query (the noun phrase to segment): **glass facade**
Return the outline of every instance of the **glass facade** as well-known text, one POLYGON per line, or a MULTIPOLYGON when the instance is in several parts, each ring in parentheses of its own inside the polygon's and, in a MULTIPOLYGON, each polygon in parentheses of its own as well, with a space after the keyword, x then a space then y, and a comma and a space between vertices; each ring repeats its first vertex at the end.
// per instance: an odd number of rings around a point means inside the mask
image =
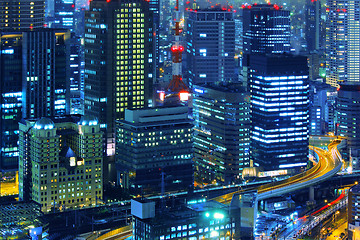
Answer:
POLYGON ((232 12, 217 10, 206 10, 192 11, 188 11, 186 42, 187 66, 187 74, 189 87, 192 88, 195 84, 228 82, 236 80, 235 69, 235 62, 234 58, 235 54, 235 24, 232 12))
POLYGON ((124 118, 125 109, 130 108, 142 108, 148 106, 152 91, 150 90, 152 86, 155 75, 154 68, 155 61, 153 61, 155 54, 152 13, 149 9, 149 3, 145 1, 140 1, 123 1, 120 5, 116 2, 98 1, 92 1, 90 4, 90 10, 85 13, 85 73, 84 80, 85 84, 84 95, 84 113, 99 116, 101 127, 106 133, 106 151, 107 155, 111 156, 115 154, 115 120, 124 118))
POLYGON ((268 55, 266 56, 250 56, 250 86, 252 122, 250 151, 251 157, 255 164, 264 168, 264 170, 272 170, 284 168, 293 168, 307 165, 308 155, 309 129, 309 89, 308 70, 306 57, 286 55, 268 55))
POLYGON ((359 60, 360 56, 360 14, 358 10, 360 7, 360 3, 356 1, 340 0, 342 1, 328 0, 326 11, 327 15, 326 30, 326 83, 338 88, 339 83, 346 81, 351 82, 359 82, 360 76, 360 64, 359 60))
POLYGON ((249 97, 245 90, 237 84, 215 86, 209 85, 195 85, 194 89, 193 114, 195 122, 194 137, 194 148, 195 154, 196 174, 200 181, 215 182, 226 184, 230 184, 243 180, 240 179, 243 168, 249 167, 249 151, 250 139, 249 135, 250 125, 250 108, 249 97))

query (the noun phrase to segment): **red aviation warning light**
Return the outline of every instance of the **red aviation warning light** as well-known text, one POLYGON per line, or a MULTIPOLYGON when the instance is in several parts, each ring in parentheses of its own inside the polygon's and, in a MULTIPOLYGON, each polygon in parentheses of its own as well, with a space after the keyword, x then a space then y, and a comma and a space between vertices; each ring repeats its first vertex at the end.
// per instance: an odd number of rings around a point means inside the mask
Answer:
POLYGON ((183 81, 182 76, 182 54, 184 51, 184 47, 180 43, 180 34, 182 33, 182 29, 179 21, 180 19, 179 0, 176 0, 175 10, 174 25, 175 25, 174 29, 174 40, 173 44, 171 48, 172 56, 172 79, 169 84, 165 92, 160 92, 160 100, 168 99, 170 101, 187 101, 189 97, 189 90, 183 81))

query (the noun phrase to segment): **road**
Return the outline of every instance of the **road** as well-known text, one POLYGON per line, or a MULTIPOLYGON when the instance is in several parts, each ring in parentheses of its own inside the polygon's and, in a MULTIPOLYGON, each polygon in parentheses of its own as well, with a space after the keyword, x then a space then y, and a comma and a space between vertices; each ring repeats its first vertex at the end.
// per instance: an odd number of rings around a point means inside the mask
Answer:
MULTIPOLYGON (((211 199, 219 202, 225 204, 230 204, 233 197, 236 193, 242 193, 246 191, 251 190, 258 189, 258 199, 269 197, 277 196, 297 190, 304 187, 308 187, 312 185, 323 181, 331 177, 337 173, 341 168, 342 164, 340 155, 337 149, 337 145, 342 141, 339 140, 335 140, 328 145, 328 151, 316 147, 312 147, 314 151, 318 154, 319 160, 317 164, 313 167, 307 171, 294 176, 284 180, 272 183, 266 184, 256 187, 245 190, 236 191, 211 199)), ((293 230, 299 228, 302 225, 300 221, 299 224, 300 226, 293 226, 293 230)))
MULTIPOLYGON (((326 179, 331 177, 337 173, 340 169, 342 164, 341 161, 341 157, 337 149, 337 145, 341 143, 338 139, 328 145, 328 151, 315 147, 310 147, 319 155, 319 160, 317 164, 313 167, 307 171, 294 176, 284 180, 263 185, 249 190, 258 189, 258 199, 263 199, 271 197, 277 196, 297 190, 304 187, 308 187, 312 185, 323 181, 326 179)), ((231 201, 234 194, 244 192, 244 190, 240 190, 217 197, 211 200, 214 200, 224 204, 229 204, 231 201)))
POLYGON ((15 182, 4 182, 0 183, 0 196, 4 196, 17 195, 19 194, 18 184, 14 181, 15 182))

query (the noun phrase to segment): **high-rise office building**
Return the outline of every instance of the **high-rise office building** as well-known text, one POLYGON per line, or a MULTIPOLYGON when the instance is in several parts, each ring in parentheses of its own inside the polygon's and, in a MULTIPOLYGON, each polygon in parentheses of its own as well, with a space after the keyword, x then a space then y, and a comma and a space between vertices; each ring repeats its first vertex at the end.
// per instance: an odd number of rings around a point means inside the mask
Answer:
POLYGON ((22 35, 20 34, 16 37, 10 37, 10 33, 1 32, 0 59, 0 63, 1 105, 0 132, 1 145, 0 162, 0 168, 2 171, 7 170, 15 170, 18 165, 18 123, 22 117, 22 52, 21 39, 22 35))
POLYGON ((347 198, 348 196, 348 211, 347 215, 348 229, 348 239, 351 240, 356 240, 360 238, 360 189, 360 185, 356 185, 351 188, 350 188, 347 198))
POLYGON ((349 209, 347 213, 348 231, 348 239, 351 240, 355 240, 360 238, 360 189, 360 185, 356 185, 351 188, 350 188, 348 196, 347 195, 349 209))
POLYGON ((266 170, 295 168, 307 165, 308 157, 309 131, 309 89, 308 70, 306 57, 301 56, 283 55, 254 55, 250 56, 249 60, 251 108, 251 117, 252 123, 251 130, 250 157, 256 166, 258 164, 266 170))
POLYGON ((69 113, 69 60, 69 32, 65 30, 40 29, 35 31, 23 32, 23 54, 25 56, 23 63, 23 109, 22 113, 24 118, 36 118, 46 116, 60 115, 69 113))
POLYGON ((242 9, 243 29, 243 48, 244 54, 263 53, 281 53, 290 51, 290 11, 284 10, 281 6, 264 4, 254 4, 252 5, 243 5, 242 9))
POLYGON ((118 183, 123 187, 138 190, 142 189, 142 192, 154 192, 189 189, 193 187, 193 165, 192 160, 193 156, 192 135, 193 122, 188 118, 188 107, 182 106, 178 107, 165 107, 134 110, 125 109, 125 119, 118 121, 116 140, 116 157, 118 176, 118 183))
POLYGON ((152 23, 153 25, 152 29, 154 38, 153 37, 155 52, 154 50, 154 54, 151 59, 154 61, 154 64, 151 64, 152 70, 149 71, 156 73, 154 74, 157 74, 153 76, 154 80, 158 79, 159 78, 160 60, 160 0, 149 0, 149 8, 152 13, 152 17, 153 19, 152 23))
POLYGON ((188 12, 186 41, 187 63, 187 74, 189 86, 191 88, 196 84, 229 82, 237 80, 235 73, 235 62, 234 58, 235 54, 235 24, 232 12, 219 9, 212 9, 208 10, 189 10, 188 12))
POLYGON ((95 0, 90 3, 90 10, 86 12, 85 19, 85 67, 84 112, 99 117, 100 126, 106 133, 106 149, 107 155, 114 155, 115 151, 115 120, 124 118, 125 109, 130 108, 142 108, 148 106, 151 100, 152 87, 153 79, 155 76, 153 64, 155 63, 154 56, 155 55, 152 12, 149 9, 149 2, 140 0, 128 1, 117 1, 95 0))
POLYGON ((70 41, 71 41, 70 46, 70 58, 69 62, 70 66, 70 73, 69 71, 70 78, 70 114, 82 114, 84 109, 83 108, 83 72, 84 68, 83 64, 84 62, 83 52, 84 50, 81 44, 81 39, 77 37, 73 37, 70 41))
POLYGON ((336 88, 330 86, 330 85, 320 82, 310 81, 310 135, 322 135, 326 134, 330 131, 328 126, 333 123, 333 105, 331 95, 336 92, 336 88))
POLYGON ((281 6, 265 4, 254 4, 252 5, 243 5, 240 13, 243 23, 242 40, 243 38, 243 53, 241 61, 242 68, 243 85, 246 86, 249 84, 249 56, 255 54, 276 54, 290 51, 290 37, 291 33, 290 28, 290 11, 284 10, 281 6))
POLYGON ((54 3, 54 21, 51 25, 52 28, 64 28, 69 29, 74 32, 75 18, 74 20, 75 8, 75 0, 55 0, 54 3))
POLYGON ((2 106, 0 124, 1 151, 0 168, 3 170, 8 170, 17 169, 18 163, 18 123, 22 117, 35 117, 50 116, 68 113, 68 85, 67 66, 68 48, 67 41, 69 37, 69 33, 65 30, 43 29, 35 29, 22 32, 5 31, 0 33, 0 54, 1 104, 2 106))
POLYGON ((0 31, 11 29, 12 30, 26 30, 30 29, 43 28, 45 23, 45 0, 7 0, 5 1, 0 1, 0 31))
POLYGON ((360 60, 359 62, 360 54, 359 50, 360 44, 360 16, 357 11, 360 7, 360 2, 356 1, 340 0, 341 1, 333 0, 328 0, 326 12, 327 12, 326 35, 326 82, 331 85, 337 87, 339 83, 346 81, 351 82, 359 82, 360 76, 360 60))
POLYGON ((243 168, 249 167, 249 152, 250 138, 249 134, 250 128, 250 107, 249 96, 245 89, 237 84, 228 84, 226 85, 195 85, 194 89, 193 112, 195 122, 194 135, 194 153, 197 176, 202 179, 203 178, 208 182, 213 182, 214 180, 219 183, 229 184, 242 180, 240 179, 243 168))
POLYGON ((313 1, 315 0, 307 0, 306 6, 305 17, 305 37, 307 45, 307 48, 308 52, 312 52, 316 50, 319 50, 320 46, 321 16, 321 1, 319 0, 313 1))
POLYGON ((19 197, 23 200, 32 200, 40 204, 44 212, 50 211, 53 207, 62 209, 94 205, 101 202, 103 189, 102 176, 102 164, 103 156, 102 133, 96 118, 88 117, 81 117, 77 115, 48 118, 32 119, 22 120, 19 124, 20 133, 19 142, 19 197))
MULTIPOLYGON (((347 145, 345 149, 341 149, 342 157, 347 160, 349 160, 353 157, 360 157, 360 92, 360 84, 351 83, 344 84, 340 84, 340 86, 336 101, 336 111, 335 115, 336 131, 336 135, 347 138, 347 145)), ((359 168, 360 164, 356 162, 350 162, 349 166, 353 166, 355 168, 359 168)))

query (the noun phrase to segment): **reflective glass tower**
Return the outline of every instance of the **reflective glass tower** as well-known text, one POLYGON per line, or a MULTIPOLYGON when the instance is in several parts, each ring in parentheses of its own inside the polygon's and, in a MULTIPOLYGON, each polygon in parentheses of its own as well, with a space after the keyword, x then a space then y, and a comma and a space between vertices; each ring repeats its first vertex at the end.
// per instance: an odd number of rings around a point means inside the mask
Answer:
POLYGON ((196 175, 207 182, 215 182, 225 184, 230 184, 241 181, 242 170, 246 167, 250 167, 249 160, 249 151, 250 139, 249 135, 250 127, 250 109, 249 96, 245 89, 237 84, 226 84, 222 85, 195 85, 194 89, 193 114, 195 122, 194 137, 194 144, 196 171, 196 175))
POLYGON ((252 122, 251 130, 250 157, 253 162, 266 170, 284 169, 306 166, 308 158, 309 126, 309 87, 307 58, 302 56, 282 55, 265 55, 259 56, 253 55, 249 57, 250 75, 251 116, 252 122))

